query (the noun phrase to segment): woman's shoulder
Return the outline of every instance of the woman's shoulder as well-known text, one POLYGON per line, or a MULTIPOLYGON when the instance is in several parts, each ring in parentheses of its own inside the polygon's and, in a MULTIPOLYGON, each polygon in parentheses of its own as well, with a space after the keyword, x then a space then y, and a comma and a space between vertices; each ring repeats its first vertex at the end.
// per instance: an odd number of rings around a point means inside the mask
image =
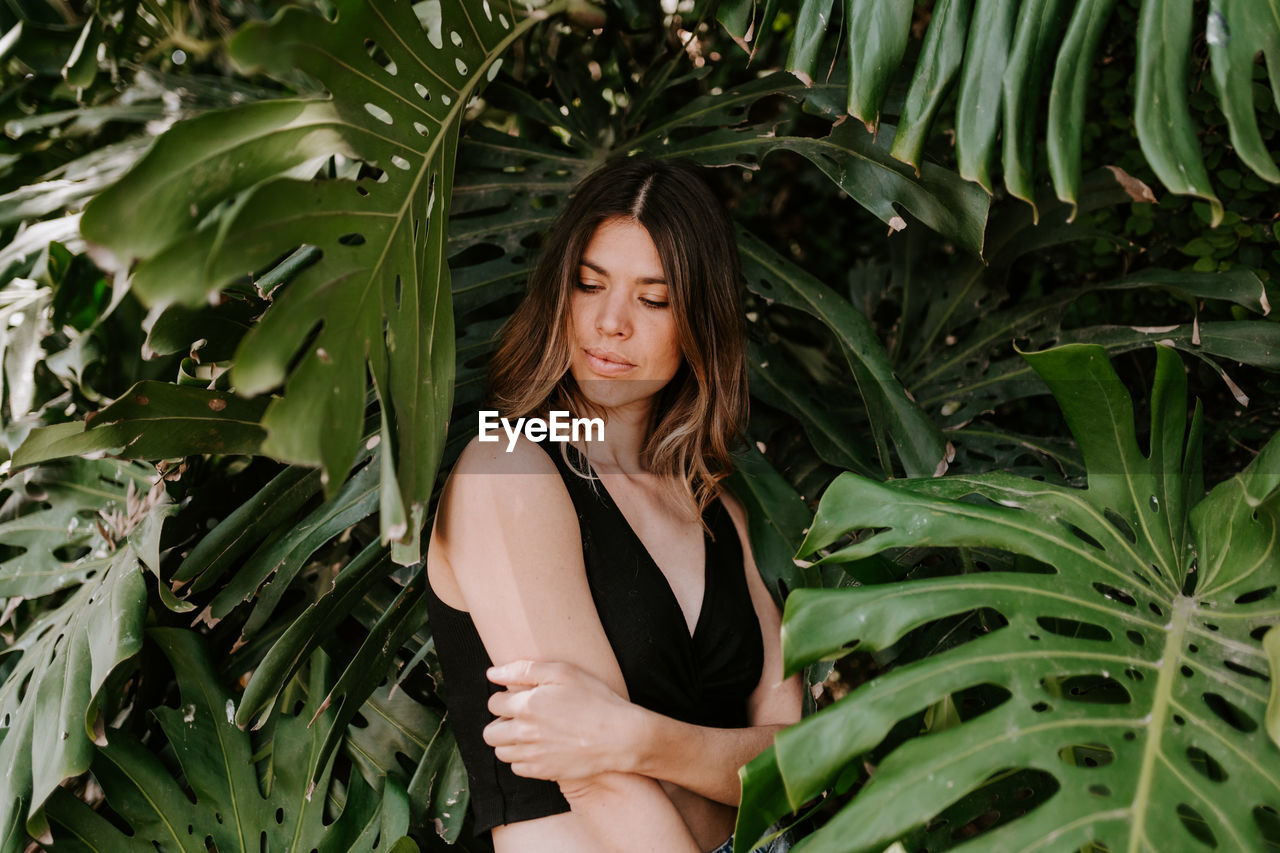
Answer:
POLYGON ((576 524, 576 516, 570 496, 555 464, 545 449, 521 436, 514 444, 482 442, 475 438, 463 449, 450 474, 440 498, 447 527, 459 531, 464 529, 474 535, 497 526, 544 524, 556 526, 576 524))
POLYGON ((518 436, 513 444, 504 437, 499 441, 484 440, 477 434, 464 448, 454 466, 452 475, 482 475, 495 476, 540 475, 558 475, 557 468, 545 449, 522 435, 518 436))

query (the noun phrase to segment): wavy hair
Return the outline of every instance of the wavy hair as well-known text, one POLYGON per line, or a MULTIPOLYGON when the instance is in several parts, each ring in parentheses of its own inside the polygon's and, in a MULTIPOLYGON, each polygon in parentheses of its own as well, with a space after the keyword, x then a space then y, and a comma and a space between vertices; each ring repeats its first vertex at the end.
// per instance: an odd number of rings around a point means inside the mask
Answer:
POLYGON ((663 477, 672 498, 692 516, 699 517, 719 493, 718 482, 732 473, 731 448, 744 436, 749 403, 740 261, 733 227, 721 204, 701 176, 701 169, 690 162, 636 156, 609 160, 577 184, 569 202, 552 229, 529 281, 524 299, 504 327, 490 364, 488 397, 503 417, 547 416, 551 410, 567 410, 576 416, 593 410, 570 373, 572 338, 569 313, 570 296, 586 246, 601 223, 614 218, 632 219, 646 228, 661 258, 683 358, 675 377, 656 395, 639 461, 646 471, 663 477))

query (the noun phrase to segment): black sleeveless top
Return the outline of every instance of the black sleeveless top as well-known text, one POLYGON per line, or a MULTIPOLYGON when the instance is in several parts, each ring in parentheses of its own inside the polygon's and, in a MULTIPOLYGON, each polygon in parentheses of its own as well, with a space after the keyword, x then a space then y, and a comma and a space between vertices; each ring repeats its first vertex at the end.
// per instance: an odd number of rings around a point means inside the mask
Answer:
MULTIPOLYGON (((656 712, 692 724, 721 728, 747 727, 747 699, 761 678, 764 657, 761 631, 747 588, 742 550, 733 521, 719 498, 703 514, 715 540, 705 537, 705 587, 701 609, 691 636, 679 602, 664 576, 601 483, 580 477, 566 465, 557 443, 548 442, 541 445, 556 464, 575 507, 581 531, 586 574, 601 623, 617 659, 632 702, 656 712)), ((467 612, 454 609, 440 600, 428 584, 426 594, 427 611, 445 681, 445 699, 470 784, 470 801, 478 835, 499 825, 570 811, 555 782, 517 777, 483 740, 482 729, 497 718, 487 710, 487 699, 503 688, 486 680, 485 672, 492 663, 467 612)), ((586 461, 572 445, 565 445, 580 470, 590 471, 586 461)))

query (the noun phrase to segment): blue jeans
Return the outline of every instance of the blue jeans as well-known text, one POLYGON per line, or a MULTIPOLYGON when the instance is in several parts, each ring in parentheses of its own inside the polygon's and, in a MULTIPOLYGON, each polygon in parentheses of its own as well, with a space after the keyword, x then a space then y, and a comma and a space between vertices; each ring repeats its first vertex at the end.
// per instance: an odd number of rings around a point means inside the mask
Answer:
MULTIPOLYGON (((754 849, 753 853, 786 853, 791 849, 793 842, 790 832, 786 832, 767 844, 754 849)), ((734 838, 732 836, 719 846, 711 853, 732 853, 734 838)), ((777 826, 771 827, 771 831, 776 830, 777 826)))

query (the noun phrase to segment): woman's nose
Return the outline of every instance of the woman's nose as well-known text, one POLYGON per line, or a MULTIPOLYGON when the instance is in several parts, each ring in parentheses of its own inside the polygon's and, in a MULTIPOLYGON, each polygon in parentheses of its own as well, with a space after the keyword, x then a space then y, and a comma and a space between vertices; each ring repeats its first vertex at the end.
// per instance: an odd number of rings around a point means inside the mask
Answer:
POLYGON ((627 311, 627 306, 623 299, 618 298, 612 293, 602 300, 597 314, 596 329, 602 334, 611 336, 629 331, 631 321, 627 311))

